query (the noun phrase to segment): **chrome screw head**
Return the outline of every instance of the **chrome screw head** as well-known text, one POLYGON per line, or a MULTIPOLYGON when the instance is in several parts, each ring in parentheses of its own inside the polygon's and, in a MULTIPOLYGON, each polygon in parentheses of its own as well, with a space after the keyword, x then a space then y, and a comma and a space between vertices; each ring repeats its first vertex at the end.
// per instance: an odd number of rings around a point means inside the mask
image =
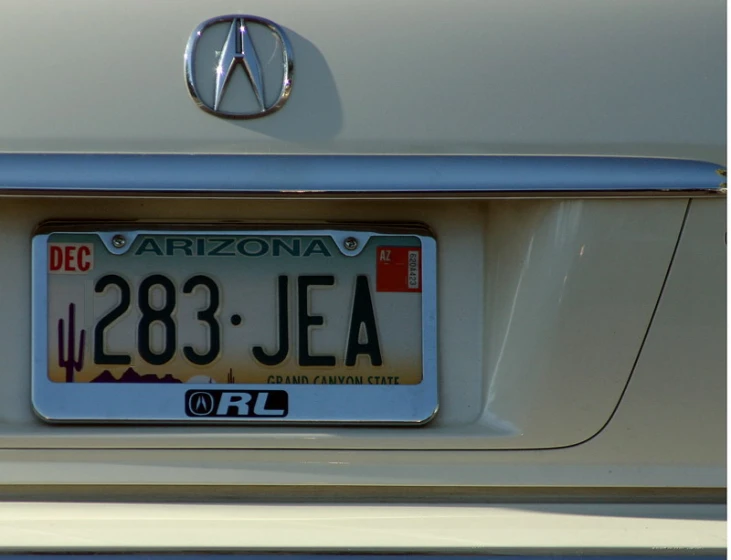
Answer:
POLYGON ((123 248, 126 244, 127 240, 126 239, 123 235, 118 234, 114 236, 113 237, 111 241, 111 242, 114 247, 118 249, 123 248))
POLYGON ((343 245, 345 249, 349 251, 353 251, 357 249, 358 245, 358 240, 353 237, 349 237, 344 240, 343 245))

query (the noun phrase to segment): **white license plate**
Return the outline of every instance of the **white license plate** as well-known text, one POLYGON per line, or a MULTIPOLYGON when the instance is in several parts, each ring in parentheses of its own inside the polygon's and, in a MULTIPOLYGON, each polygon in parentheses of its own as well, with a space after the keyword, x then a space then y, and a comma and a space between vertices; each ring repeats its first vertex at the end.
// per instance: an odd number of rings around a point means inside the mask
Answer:
POLYGON ((209 226, 67 224, 49 223, 40 227, 33 240, 33 404, 38 415, 49 421, 112 422, 421 423, 431 419, 437 408, 436 361, 436 242, 424 226, 349 226, 341 228, 241 226, 222 229, 209 226))

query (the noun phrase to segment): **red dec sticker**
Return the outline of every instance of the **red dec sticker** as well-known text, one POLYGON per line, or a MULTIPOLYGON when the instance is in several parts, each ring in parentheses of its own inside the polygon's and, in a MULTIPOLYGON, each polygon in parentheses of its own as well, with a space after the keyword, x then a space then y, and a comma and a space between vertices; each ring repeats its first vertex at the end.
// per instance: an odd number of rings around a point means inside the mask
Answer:
POLYGON ((89 243, 49 243, 48 262, 49 272, 55 274, 85 274, 91 271, 94 263, 93 244, 89 243))
POLYGON ((393 247, 383 246, 376 249, 377 264, 376 292, 421 292, 421 247, 393 247))

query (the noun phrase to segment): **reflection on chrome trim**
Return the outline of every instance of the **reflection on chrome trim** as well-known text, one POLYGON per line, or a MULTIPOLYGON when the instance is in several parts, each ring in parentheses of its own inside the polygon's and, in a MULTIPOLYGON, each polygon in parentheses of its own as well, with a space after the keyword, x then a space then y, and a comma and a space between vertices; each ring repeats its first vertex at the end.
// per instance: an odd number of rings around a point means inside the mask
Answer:
POLYGON ((548 156, 400 156, 250 155, 23 154, 0 154, 0 196, 90 196, 157 196, 287 198, 304 196, 316 198, 505 198, 646 197, 726 195, 719 181, 719 166, 713 163, 687 160, 652 158, 548 156))
MULTIPOLYGON (((231 553, 227 551, 202 553, 180 552, 176 553, 162 552, 123 552, 112 554, 99 554, 95 552, 81 553, 7 554, 0 554, 0 560, 48 560, 52 558, 61 558, 65 560, 159 560, 482 560, 497 560, 508 556, 504 553, 485 553, 475 552, 446 554, 400 551, 400 554, 387 554, 376 552, 370 552, 366 554, 350 553, 313 553, 309 554, 285 552, 231 553)), ((560 550, 554 554, 509 554, 511 560, 573 560, 579 557, 583 560, 647 560, 653 556, 646 554, 627 554, 620 551, 610 554, 585 554, 572 550, 568 553, 560 550)), ((704 549, 695 550, 689 551, 681 551, 674 554, 668 554, 663 551, 654 553, 663 560, 677 560, 701 557, 705 560, 720 560, 726 557, 713 551, 709 556, 704 549)))

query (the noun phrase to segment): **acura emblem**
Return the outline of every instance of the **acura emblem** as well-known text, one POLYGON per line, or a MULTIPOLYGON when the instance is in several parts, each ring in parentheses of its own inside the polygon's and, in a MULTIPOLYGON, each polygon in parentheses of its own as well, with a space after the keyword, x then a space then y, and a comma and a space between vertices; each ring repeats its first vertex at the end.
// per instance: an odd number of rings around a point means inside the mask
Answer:
POLYGON ((215 402, 212 394, 208 392, 200 391, 198 392, 193 392, 188 395, 187 401, 189 413, 194 416, 206 416, 212 413, 215 402))
POLYGON ((187 86, 191 96, 201 109, 221 117, 239 119, 251 119, 265 116, 279 110, 288 99, 292 88, 293 66, 292 48, 282 28, 273 22, 263 18, 247 15, 228 15, 210 19, 200 24, 191 35, 185 51, 185 73, 187 86), (257 28, 267 30, 277 43, 277 60, 269 56, 269 52, 258 52, 251 31, 257 28), (220 44, 216 44, 213 48, 202 47, 202 40, 207 33, 220 34, 212 31, 217 28, 225 30, 225 36, 220 44), (237 71, 241 71, 246 78, 244 82, 250 91, 242 90, 242 81, 238 81, 236 87, 232 87, 232 78, 237 71), (246 96, 251 99, 253 94, 253 106, 238 110, 237 102, 246 96), (268 91, 265 85, 276 82, 279 87, 278 92, 268 91))

